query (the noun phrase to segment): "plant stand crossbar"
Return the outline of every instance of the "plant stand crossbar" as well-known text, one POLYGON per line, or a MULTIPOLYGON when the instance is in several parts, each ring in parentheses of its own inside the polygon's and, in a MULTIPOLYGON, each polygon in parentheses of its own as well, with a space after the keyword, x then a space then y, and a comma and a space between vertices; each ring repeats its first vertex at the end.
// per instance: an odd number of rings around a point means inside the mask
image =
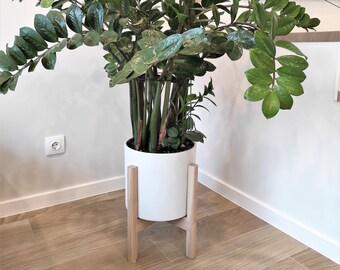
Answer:
MULTIPOLYGON (((127 193, 127 206, 128 210, 127 225, 127 236, 128 258, 128 262, 136 262, 138 257, 138 233, 155 222, 149 221, 138 218, 138 166, 128 166, 127 193)), ((196 257, 197 227, 197 194, 198 172, 198 165, 193 163, 188 166, 187 214, 185 217, 175 220, 169 222, 186 231, 186 256, 192 259, 196 257)))

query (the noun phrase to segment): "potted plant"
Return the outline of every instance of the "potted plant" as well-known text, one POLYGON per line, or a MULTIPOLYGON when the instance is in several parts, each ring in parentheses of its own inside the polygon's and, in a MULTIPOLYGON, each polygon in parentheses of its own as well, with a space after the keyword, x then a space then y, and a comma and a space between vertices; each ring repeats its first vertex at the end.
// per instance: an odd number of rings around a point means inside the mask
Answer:
MULTIPOLYGON (((153 220, 170 220, 179 218, 185 215, 186 177, 186 168, 188 164, 195 161, 195 142, 204 142, 205 135, 196 129, 195 122, 199 117, 196 113, 196 109, 205 107, 203 101, 214 102, 211 98, 214 96, 212 80, 198 94, 191 90, 195 77, 214 71, 215 67, 209 60, 220 57, 227 57, 234 62, 242 56, 244 49, 249 51, 250 60, 254 67, 245 72, 250 85, 243 95, 247 101, 262 101, 262 112, 266 118, 274 117, 280 109, 284 110, 292 108, 294 96, 300 96, 303 92, 302 83, 306 77, 303 71, 309 66, 306 57, 296 46, 289 42, 277 40, 277 37, 288 34, 296 27, 313 29, 321 22, 316 18, 312 18, 305 12, 305 8, 289 0, 250 0, 243 4, 238 0, 229 1, 217 0, 164 0, 39 0, 38 5, 51 10, 46 15, 36 14, 34 20, 34 28, 22 27, 13 44, 7 46, 5 50, 0 51, 0 92, 4 94, 15 89, 19 77, 24 70, 33 71, 40 61, 47 70, 52 70, 56 63, 57 53, 65 49, 73 50, 81 46, 103 46, 103 56, 107 62, 104 68, 108 75, 110 85, 129 83, 132 140, 128 140, 125 148, 126 165, 133 164, 150 157, 151 161, 144 162, 150 167, 139 171, 141 175, 148 170, 154 175, 153 190, 148 187, 144 194, 138 194, 140 200, 153 198, 143 207, 149 209, 160 204, 154 201, 157 194, 164 199, 167 194, 176 196, 167 204, 172 207, 178 202, 181 209, 178 213, 163 217, 151 217, 139 210, 142 218, 153 220), (181 191, 176 191, 172 184, 165 185, 162 194, 160 184, 165 182, 165 177, 181 170, 184 174, 183 178, 176 175, 181 191), (173 167, 168 159, 173 154, 182 168, 173 167), (153 171, 159 166, 154 163, 162 159, 164 164, 158 175, 153 171), (277 47, 284 48, 288 55, 278 55, 277 47), (170 168, 170 173, 164 172, 164 167, 170 168)), ((147 179, 152 177, 147 176, 145 180, 140 179, 139 187, 146 186, 147 179)), ((173 211, 162 208, 161 212, 166 213, 173 211)))

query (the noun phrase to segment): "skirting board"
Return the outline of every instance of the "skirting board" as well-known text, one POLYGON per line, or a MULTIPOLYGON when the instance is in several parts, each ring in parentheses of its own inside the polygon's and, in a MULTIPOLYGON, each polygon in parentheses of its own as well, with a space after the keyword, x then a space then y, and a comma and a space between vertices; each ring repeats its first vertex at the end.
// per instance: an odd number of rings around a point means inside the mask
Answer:
POLYGON ((200 183, 240 206, 280 230, 320 253, 337 263, 340 264, 340 244, 339 242, 308 226, 284 213, 279 211, 244 192, 228 184, 201 170, 200 169, 198 178, 200 183))
POLYGON ((36 194, 29 196, 11 200, 0 202, 0 218, 13 215, 35 210, 55 205, 89 197, 121 189, 123 189, 125 185, 124 182, 124 176, 120 176, 118 177, 112 178, 90 182, 85 184, 77 185, 65 188, 42 193, 36 194))

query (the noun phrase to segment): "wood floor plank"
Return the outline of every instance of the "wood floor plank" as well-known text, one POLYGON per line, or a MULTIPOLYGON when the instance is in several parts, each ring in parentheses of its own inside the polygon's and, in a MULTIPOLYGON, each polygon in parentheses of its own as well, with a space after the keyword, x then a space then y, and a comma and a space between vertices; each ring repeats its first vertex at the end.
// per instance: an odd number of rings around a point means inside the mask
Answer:
POLYGON ((291 257, 307 268, 311 270, 340 270, 340 265, 338 265, 324 256, 322 256, 315 251, 311 249, 307 249, 294 255, 291 257))
POLYGON ((291 258, 287 258, 265 269, 266 270, 307 270, 309 269, 305 267, 293 259, 291 258))

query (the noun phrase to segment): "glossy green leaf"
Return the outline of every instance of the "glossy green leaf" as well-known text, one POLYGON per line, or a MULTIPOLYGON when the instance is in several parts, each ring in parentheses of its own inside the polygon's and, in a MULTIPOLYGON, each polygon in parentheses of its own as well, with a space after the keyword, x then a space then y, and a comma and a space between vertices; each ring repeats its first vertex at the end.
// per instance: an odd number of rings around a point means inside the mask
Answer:
POLYGON ((239 7, 239 0, 234 0, 233 2, 230 10, 231 22, 234 22, 238 13, 239 7))
POLYGON ((272 82, 272 76, 265 70, 258 68, 252 68, 254 69, 247 70, 245 73, 248 80, 252 85, 270 85, 272 82))
POLYGON ((302 85, 299 82, 292 80, 288 77, 282 76, 284 77, 278 77, 276 80, 279 86, 284 87, 291 95, 298 96, 302 95, 304 93, 302 85))
POLYGON ((271 17, 270 22, 270 26, 269 33, 272 40, 274 40, 277 35, 277 33, 279 26, 279 17, 276 13, 272 13, 270 19, 271 17))
POLYGON ((308 66, 308 62, 303 58, 299 56, 293 55, 285 55, 277 58, 277 60, 281 65, 286 66, 295 67, 301 70, 305 70, 308 66))
POLYGON ((36 56, 37 56, 37 51, 33 46, 26 42, 23 38, 19 36, 15 36, 14 46, 15 44, 23 53, 27 59, 30 59, 36 56))
POLYGON ((40 58, 36 58, 35 60, 31 60, 29 63, 28 73, 29 72, 33 72, 38 64, 40 60, 40 58))
POLYGON ((52 23, 56 33, 58 37, 62 38, 66 38, 68 35, 68 31, 66 26, 66 22, 64 17, 62 13, 58 11, 54 10, 52 10, 48 12, 46 16, 49 18, 52 23))
POLYGON ((212 8, 213 20, 215 23, 216 27, 218 27, 220 23, 220 14, 217 8, 216 9, 216 5, 213 4, 211 7, 212 8))
POLYGON ((83 38, 81 34, 78 33, 71 37, 72 38, 68 41, 67 46, 67 48, 73 50, 71 49, 75 49, 82 45, 83 45, 83 38))
POLYGON ((42 65, 43 65, 45 69, 52 70, 54 69, 56 62, 56 53, 51 53, 49 52, 45 54, 41 61, 42 61, 42 65))
POLYGON ((4 72, 0 72, 0 85, 1 85, 5 82, 9 80, 12 76, 12 75, 11 73, 7 71, 2 71, 4 72))
POLYGON ((44 15, 40 14, 36 14, 34 20, 34 26, 36 30, 41 36, 44 40, 51 42, 56 42, 58 41, 58 37, 53 25, 50 19, 44 15))
POLYGON ((74 31, 76 33, 82 33, 82 23, 83 13, 79 6, 75 4, 73 4, 67 9, 66 14, 66 22, 70 29, 74 31))
POLYGON ((319 26, 320 22, 321 21, 317 18, 311 18, 309 21, 308 25, 307 26, 307 27, 312 29, 318 26, 319 26))
POLYGON ((279 112, 280 106, 280 101, 275 91, 271 91, 264 99, 262 105, 262 111, 264 115, 267 119, 269 119, 273 117, 279 112))
POLYGON ((277 1, 279 2, 273 6, 272 11, 277 12, 282 10, 289 2, 289 0, 279 0, 281 1, 277 1))
POLYGON ((155 48, 155 53, 157 58, 159 62, 170 58, 176 54, 181 47, 183 43, 183 36, 180 34, 173 34, 160 42, 155 48))
POLYGON ((12 47, 7 47, 6 50, 7 55, 9 55, 14 61, 17 65, 23 65, 27 63, 27 59, 24 54, 17 45, 13 45, 12 47))
POLYGON ((273 41, 269 36, 268 34, 261 30, 256 30, 255 33, 254 38, 255 36, 255 41, 256 47, 264 51, 272 57, 275 57, 276 53, 276 49, 275 45, 273 41))
POLYGON ((97 1, 95 1, 90 4, 89 5, 87 9, 86 22, 86 24, 90 26, 90 28, 94 30, 99 33, 102 33, 103 29, 104 17, 104 9, 102 5, 102 4, 97 1))
POLYGON ((83 38, 83 43, 88 46, 97 46, 99 43, 100 39, 100 35, 97 31, 93 30, 90 30, 83 38))
POLYGON ((41 0, 40 2, 40 6, 44 8, 48 8, 51 7, 52 3, 53 5, 54 0, 41 0))
POLYGON ((114 42, 116 42, 118 40, 118 36, 117 32, 116 32, 113 30, 107 30, 103 32, 100 36, 100 42, 104 45, 114 42))
POLYGON ((205 138, 204 134, 196 130, 194 131, 188 131, 183 135, 187 138, 192 141, 197 142, 202 142, 202 143, 204 142, 204 138, 205 138))
POLYGON ((278 85, 276 85, 274 90, 276 93, 279 99, 280 103, 280 109, 287 110, 291 109, 293 105, 293 99, 290 94, 286 89, 287 88, 282 87, 278 85))
POLYGON ((269 73, 273 73, 275 70, 275 64, 274 59, 269 56, 269 54, 259 48, 254 48, 250 49, 250 59, 255 68, 259 68, 265 70, 269 73))
POLYGON ((304 81, 306 77, 306 76, 302 70, 294 67, 287 66, 283 66, 277 69, 277 73, 281 76, 287 77, 288 78, 292 80, 300 83, 304 81))
POLYGON ((33 29, 29 27, 24 27, 20 28, 20 36, 28 43, 34 47, 37 51, 41 51, 47 49, 48 46, 44 39, 40 36, 40 34, 33 29))
POLYGON ((262 4, 256 1, 253 1, 253 8, 255 19, 255 21, 259 27, 263 29, 265 27, 266 23, 266 17, 264 8, 262 4))
POLYGON ((237 42, 232 41, 228 41, 226 44, 226 52, 228 56, 231 60, 235 61, 241 58, 243 54, 243 49, 241 44, 237 42))
POLYGON ((296 18, 299 14, 301 7, 300 5, 296 5, 296 3, 294 2, 289 2, 286 7, 282 10, 281 15, 286 15, 293 18, 296 18))
POLYGON ((266 0, 264 3, 264 8, 266 9, 277 5, 281 3, 279 2, 282 0, 266 0))
POLYGON ((283 40, 279 40, 275 42, 275 44, 278 48, 279 47, 286 49, 298 55, 305 57, 306 60, 307 58, 307 56, 296 46, 292 43, 288 41, 283 40))
POLYGON ((290 33, 293 29, 295 27, 296 23, 295 19, 287 16, 283 17, 280 17, 279 19, 279 23, 277 33, 277 35, 286 35, 290 33))
POLYGON ((180 132, 176 129, 178 128, 172 127, 168 129, 167 132, 167 133, 169 137, 174 137, 172 138, 178 137, 179 133, 180 132))
POLYGON ((247 89, 244 95, 244 98, 249 101, 258 101, 262 100, 269 94, 271 90, 269 86, 267 85, 253 85, 247 89))
POLYGON ((142 39, 141 39, 137 42, 139 46, 141 49, 152 48, 154 47, 167 37, 165 34, 159 31, 150 29, 149 29, 142 31, 142 39))
POLYGON ((14 71, 18 69, 13 59, 10 58, 4 51, 0 51, 0 70, 5 71, 14 71))
POLYGON ((252 31, 242 29, 238 29, 237 31, 230 32, 227 37, 228 40, 233 41, 237 43, 240 43, 244 49, 249 49, 255 47, 255 44, 254 35, 252 32, 252 31))

